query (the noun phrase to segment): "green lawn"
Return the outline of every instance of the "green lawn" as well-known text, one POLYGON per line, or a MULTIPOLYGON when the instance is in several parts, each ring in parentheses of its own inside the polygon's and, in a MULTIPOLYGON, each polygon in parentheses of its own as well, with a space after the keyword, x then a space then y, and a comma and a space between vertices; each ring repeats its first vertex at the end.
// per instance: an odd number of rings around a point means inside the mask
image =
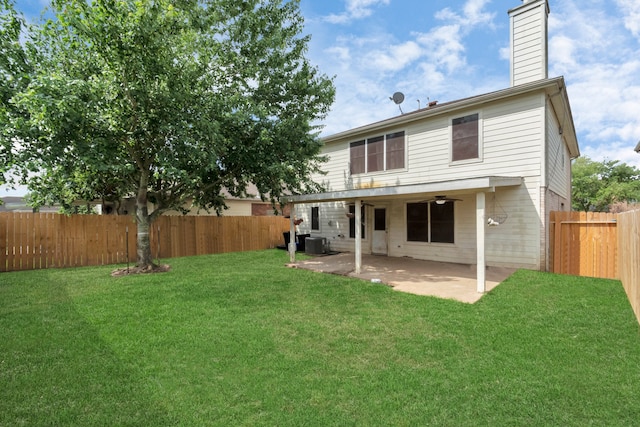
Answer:
POLYGON ((113 267, 52 270, 0 274, 0 425, 114 425, 326 426, 337 425, 550 426, 631 426, 640 424, 640 329, 619 282, 520 271, 474 305, 396 292, 383 285, 284 267, 288 254, 276 250, 172 259, 172 272, 154 275, 113 278, 108 275, 113 267))

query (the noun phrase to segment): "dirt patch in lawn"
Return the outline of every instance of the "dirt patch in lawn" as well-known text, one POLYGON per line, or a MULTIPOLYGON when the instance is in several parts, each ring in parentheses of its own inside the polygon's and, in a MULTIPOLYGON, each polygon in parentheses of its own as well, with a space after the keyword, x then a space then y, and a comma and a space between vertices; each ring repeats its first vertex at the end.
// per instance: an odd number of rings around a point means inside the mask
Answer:
POLYGON ((130 267, 120 268, 112 271, 111 276, 114 277, 119 277, 128 275, 139 274, 147 274, 167 272, 172 268, 166 264, 162 264, 160 265, 156 265, 141 267, 136 266, 130 267))

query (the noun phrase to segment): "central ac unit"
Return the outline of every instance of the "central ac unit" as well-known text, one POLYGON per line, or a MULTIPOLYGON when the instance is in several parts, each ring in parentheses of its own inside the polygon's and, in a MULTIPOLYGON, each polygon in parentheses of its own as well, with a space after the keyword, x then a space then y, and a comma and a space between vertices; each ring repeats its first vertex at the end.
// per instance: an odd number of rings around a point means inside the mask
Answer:
POLYGON ((326 238, 322 237, 307 237, 305 243, 305 253, 311 255, 325 254, 326 238))

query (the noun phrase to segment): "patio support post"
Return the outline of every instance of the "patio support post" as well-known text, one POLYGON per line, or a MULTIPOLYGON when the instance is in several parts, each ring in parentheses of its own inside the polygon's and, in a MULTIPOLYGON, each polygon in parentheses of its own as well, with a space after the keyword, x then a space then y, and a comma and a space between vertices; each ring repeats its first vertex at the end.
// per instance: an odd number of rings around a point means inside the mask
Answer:
POLYGON ((288 249, 291 263, 295 263, 295 255, 297 247, 296 246, 295 225, 294 221, 295 213, 295 204, 292 203, 290 213, 290 237, 288 249))
POLYGON ((477 292, 482 293, 486 292, 485 271, 486 266, 485 257, 485 192, 478 192, 476 195, 476 225, 477 257, 477 292))
POLYGON ((362 251, 362 247, 361 240, 362 236, 361 227, 361 200, 356 198, 355 203, 355 274, 361 274, 362 251))

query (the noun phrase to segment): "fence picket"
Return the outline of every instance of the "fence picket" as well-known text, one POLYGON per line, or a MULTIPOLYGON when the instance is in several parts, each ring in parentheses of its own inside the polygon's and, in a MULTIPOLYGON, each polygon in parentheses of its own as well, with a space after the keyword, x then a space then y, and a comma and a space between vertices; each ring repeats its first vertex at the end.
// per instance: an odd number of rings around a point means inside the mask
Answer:
POLYGON ((550 216, 551 222, 550 245, 553 249, 552 254, 551 271, 557 273, 606 278, 618 279, 618 270, 617 229, 616 214, 593 212, 552 212, 550 216))
POLYGON ((617 246, 619 259, 618 260, 620 279, 630 302, 637 319, 640 323, 640 210, 618 214, 618 224, 619 228, 617 246))
MULTIPOLYGON (((0 216, 0 272, 17 270, 94 265, 106 265, 127 262, 127 244, 130 264, 136 260, 136 225, 130 216, 96 215, 76 215, 68 216, 51 213, 24 213, 2 212, 0 216)), ((200 217, 160 216, 151 226, 151 239, 152 255, 155 259, 235 251, 272 248, 282 243, 282 233, 290 228, 288 220, 281 217, 227 217, 205 216, 200 217)))

